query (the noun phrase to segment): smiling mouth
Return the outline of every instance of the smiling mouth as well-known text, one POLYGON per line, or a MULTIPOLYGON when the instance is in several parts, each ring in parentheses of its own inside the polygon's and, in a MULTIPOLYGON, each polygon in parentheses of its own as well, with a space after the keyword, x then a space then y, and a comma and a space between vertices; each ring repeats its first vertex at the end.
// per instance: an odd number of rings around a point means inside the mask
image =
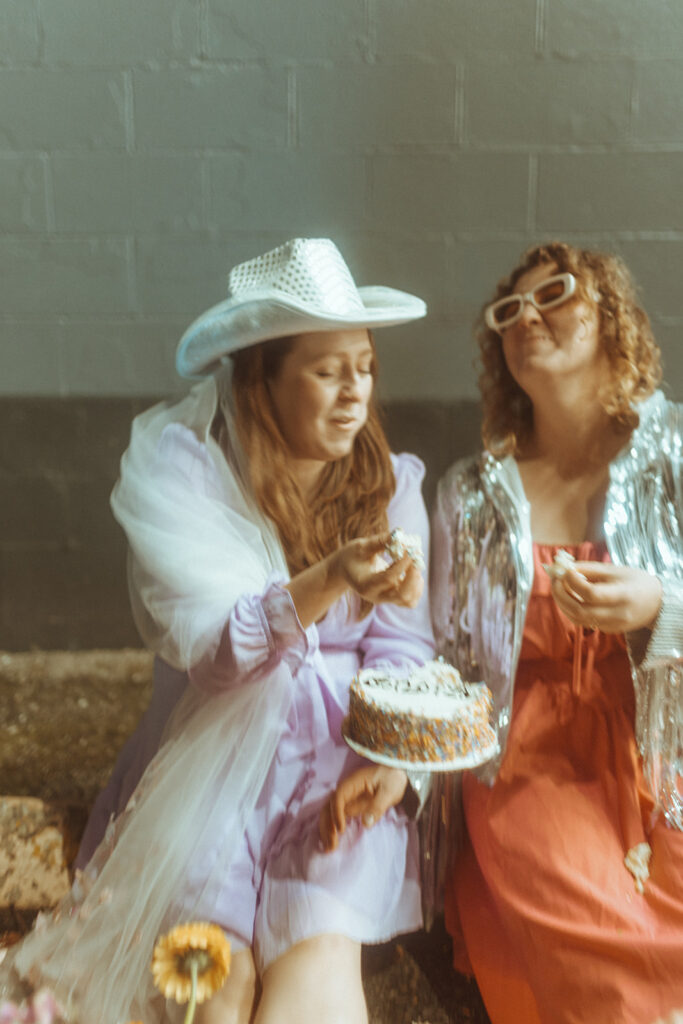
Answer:
POLYGON ((332 420, 333 425, 340 429, 349 429, 357 425, 358 421, 355 417, 340 417, 332 420))
POLYGON ((523 336, 523 340, 532 341, 543 341, 550 340, 550 335, 546 332, 538 331, 533 332, 526 332, 523 336))

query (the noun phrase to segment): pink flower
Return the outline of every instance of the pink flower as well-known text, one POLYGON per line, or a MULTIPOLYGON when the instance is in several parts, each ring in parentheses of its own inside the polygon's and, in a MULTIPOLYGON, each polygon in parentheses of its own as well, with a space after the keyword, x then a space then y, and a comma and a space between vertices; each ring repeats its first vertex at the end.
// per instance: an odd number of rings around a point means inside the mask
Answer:
POLYGON ((61 1024, 62 1020, 60 1007, 49 989, 43 988, 27 1001, 23 1002, 20 1006, 10 1002, 3 1002, 0 1006, 0 1024, 61 1024))
POLYGON ((0 1024, 24 1024, 27 1020, 27 1010, 21 1008, 13 1003, 4 1001, 0 1006, 0 1024))
POLYGON ((50 989, 43 988, 33 996, 32 1003, 32 1008, 33 1016, 31 1019, 31 1024, 57 1024, 62 1020, 61 1015, 61 1009, 50 989))

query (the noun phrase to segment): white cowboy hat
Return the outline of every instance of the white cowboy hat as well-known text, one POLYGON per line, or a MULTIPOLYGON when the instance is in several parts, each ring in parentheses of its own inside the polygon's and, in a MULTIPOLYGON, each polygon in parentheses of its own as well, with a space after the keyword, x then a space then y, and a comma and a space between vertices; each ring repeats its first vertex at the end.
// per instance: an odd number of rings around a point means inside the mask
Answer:
POLYGON ((226 355, 261 341, 300 333, 352 328, 389 326, 420 318, 426 314, 426 304, 415 296, 389 287, 371 286, 357 288, 346 264, 335 244, 330 239, 294 239, 265 254, 238 265, 230 271, 228 298, 206 311, 193 322, 181 338, 176 355, 176 365, 179 375, 193 379, 211 374, 226 355))

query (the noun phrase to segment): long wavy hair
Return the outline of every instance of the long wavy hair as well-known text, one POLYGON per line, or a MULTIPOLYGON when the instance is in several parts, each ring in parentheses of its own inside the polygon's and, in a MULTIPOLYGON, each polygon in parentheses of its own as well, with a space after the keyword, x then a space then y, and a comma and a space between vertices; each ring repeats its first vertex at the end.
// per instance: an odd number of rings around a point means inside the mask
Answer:
MULTIPOLYGON (((277 527, 290 571, 294 575, 335 551, 347 541, 385 531, 388 527, 387 508, 396 487, 388 444, 373 397, 369 401, 367 420, 355 439, 352 452, 325 465, 313 500, 305 499, 291 471, 287 445, 278 426, 268 384, 277 375, 284 359, 294 344, 295 338, 278 338, 245 349, 234 353, 232 383, 237 432, 247 458, 252 488, 259 506, 277 527)), ((374 342, 370 333, 373 356, 371 370, 374 382, 378 376, 374 342)), ((361 616, 367 614, 372 605, 361 601, 361 616)))
MULTIPOLYGON (((571 272, 577 279, 576 296, 597 307, 599 336, 608 362, 609 371, 600 387, 598 398, 604 410, 621 429, 632 430, 639 422, 636 405, 654 391, 661 379, 660 351, 654 339, 648 316, 638 303, 633 279, 623 261, 616 255, 575 247, 559 241, 530 247, 510 275, 500 280, 492 301, 514 292, 517 281, 529 270, 547 264, 555 264, 558 272, 571 272)), ((510 374, 504 357, 501 336, 486 326, 483 306, 475 327, 481 367, 479 382, 482 398, 482 436, 485 447, 497 456, 519 453, 533 431, 533 411, 531 401, 510 374)))

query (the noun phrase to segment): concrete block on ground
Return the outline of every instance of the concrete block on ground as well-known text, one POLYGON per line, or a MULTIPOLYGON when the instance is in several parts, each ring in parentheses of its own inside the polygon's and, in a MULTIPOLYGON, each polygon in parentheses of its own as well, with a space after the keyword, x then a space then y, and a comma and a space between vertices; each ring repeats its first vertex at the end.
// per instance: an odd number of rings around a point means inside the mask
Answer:
POLYGON ((65 895, 69 888, 68 861, 74 846, 73 838, 68 831, 68 822, 63 812, 39 799, 26 797, 0 796, 0 908, 11 907, 20 910, 33 910, 51 908, 65 895))

